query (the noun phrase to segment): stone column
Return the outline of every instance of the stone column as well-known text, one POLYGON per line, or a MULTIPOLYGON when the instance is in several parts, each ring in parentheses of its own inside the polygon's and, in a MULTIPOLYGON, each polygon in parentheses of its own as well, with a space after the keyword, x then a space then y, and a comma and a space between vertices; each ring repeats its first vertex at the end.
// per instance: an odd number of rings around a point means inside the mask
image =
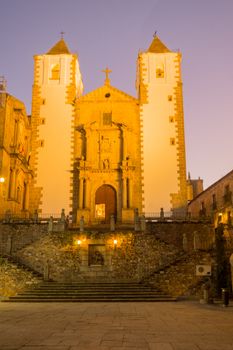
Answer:
POLYGON ((16 178, 16 170, 14 169, 12 169, 11 185, 10 190, 10 197, 11 199, 15 199, 15 194, 16 178))
POLYGON ((78 149, 78 154, 77 156, 81 158, 82 158, 83 154, 83 139, 82 130, 78 130, 80 129, 76 130, 78 131, 77 144, 78 144, 77 151, 78 149))
POLYGON ((186 233, 183 233, 183 242, 182 240, 183 247, 183 249, 186 253, 188 250, 188 242, 186 233))
POLYGON ((11 255, 12 251, 12 248, 13 236, 8 236, 6 244, 6 253, 10 255, 11 255))
POLYGON ((140 231, 140 221, 139 217, 138 208, 135 208, 134 211, 134 227, 135 231, 140 231))
POLYGON ((113 232, 115 231, 115 219, 114 215, 111 215, 110 220, 110 231, 113 232))
POLYGON ((86 182, 86 187, 85 196, 85 200, 86 208, 90 208, 90 181, 87 177, 86 182))
POLYGON ((83 209, 83 178, 80 178, 79 191, 79 209, 83 209))
POLYGON ((140 219, 141 227, 141 231, 145 231, 146 229, 146 222, 145 217, 143 214, 140 219))
POLYGON ((61 214, 61 222, 65 222, 66 218, 65 211, 65 209, 62 209, 61 214))
POLYGON ((80 232, 84 232, 84 216, 81 216, 80 221, 80 230, 79 228, 80 232))
POLYGON ((53 218, 51 215, 48 223, 48 232, 53 232, 53 218))
POLYGON ((128 201, 128 205, 130 209, 132 205, 132 181, 129 177, 128 179, 128 197, 129 195, 128 201))
POLYGON ((198 232, 196 231, 194 231, 193 240, 193 244, 194 250, 198 250, 199 248, 199 241, 198 232))
POLYGON ((160 210, 160 220, 164 220, 164 211, 162 207, 160 210))
POLYGON ((125 178, 122 179, 123 183, 123 208, 127 208, 127 179, 125 178))
POLYGON ((233 254, 231 254, 230 259, 231 271, 231 275, 232 287, 233 289, 233 254))
POLYGON ((24 201, 24 210, 28 210, 29 202, 29 197, 28 193, 29 195, 28 191, 29 193, 28 188, 29 187, 27 182, 25 185, 24 201))

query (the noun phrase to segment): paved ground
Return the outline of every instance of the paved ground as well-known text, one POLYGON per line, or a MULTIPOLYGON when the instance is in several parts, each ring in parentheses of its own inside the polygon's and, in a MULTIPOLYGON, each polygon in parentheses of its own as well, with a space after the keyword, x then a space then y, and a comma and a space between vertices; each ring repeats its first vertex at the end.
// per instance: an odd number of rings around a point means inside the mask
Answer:
POLYGON ((233 350, 233 305, 227 308, 220 306, 201 305, 195 302, 179 302, 175 303, 74 303, 38 304, 22 303, 0 303, 0 350, 89 350, 118 350, 122 349, 151 350, 233 350))

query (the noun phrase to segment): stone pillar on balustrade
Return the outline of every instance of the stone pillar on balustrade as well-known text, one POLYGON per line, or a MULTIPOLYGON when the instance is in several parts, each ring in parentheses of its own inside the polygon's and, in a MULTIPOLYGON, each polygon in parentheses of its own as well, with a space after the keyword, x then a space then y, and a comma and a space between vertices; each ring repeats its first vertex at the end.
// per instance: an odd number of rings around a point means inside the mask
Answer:
POLYGON ((131 172, 129 168, 129 161, 123 161, 123 165, 122 167, 123 171, 122 176, 122 222, 127 222, 133 224, 134 222, 134 212, 132 196, 133 186, 132 176, 131 172))
POLYGON ((91 195, 90 188, 90 178, 89 173, 87 167, 87 162, 83 160, 80 163, 81 170, 80 171, 79 177, 78 198, 77 223, 78 222, 79 224, 82 217, 87 224, 89 222, 90 218, 91 195))

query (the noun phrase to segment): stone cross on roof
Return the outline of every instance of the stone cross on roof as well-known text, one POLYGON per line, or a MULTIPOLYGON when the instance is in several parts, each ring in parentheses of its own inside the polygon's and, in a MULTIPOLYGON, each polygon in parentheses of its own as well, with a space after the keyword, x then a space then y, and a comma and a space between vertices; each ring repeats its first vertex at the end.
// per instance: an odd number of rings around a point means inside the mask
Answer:
POLYGON ((111 70, 110 70, 107 66, 105 70, 102 70, 102 73, 103 71, 106 75, 105 82, 106 85, 110 85, 110 83, 109 74, 113 71, 111 70))

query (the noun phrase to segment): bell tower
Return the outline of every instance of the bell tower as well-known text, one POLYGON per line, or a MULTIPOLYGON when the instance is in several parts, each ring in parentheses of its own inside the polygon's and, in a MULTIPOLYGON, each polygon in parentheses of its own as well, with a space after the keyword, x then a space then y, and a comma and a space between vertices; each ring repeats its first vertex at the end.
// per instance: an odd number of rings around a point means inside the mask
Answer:
POLYGON ((34 56, 34 80, 32 96, 32 114, 31 118, 32 128, 32 150, 30 163, 35 175, 34 179, 31 185, 31 192, 30 205, 31 211, 38 210, 43 214, 59 214, 63 207, 67 215, 69 212, 69 203, 71 195, 70 191, 72 180, 71 172, 72 166, 71 152, 72 148, 73 130, 72 126, 74 121, 75 107, 75 101, 82 93, 83 89, 82 78, 77 55, 70 52, 62 34, 62 38, 45 54, 38 55, 34 56))
POLYGON ((181 53, 172 51, 167 48, 156 34, 148 50, 139 53, 137 67, 137 87, 140 106, 140 115, 143 125, 143 146, 144 168, 144 205, 145 212, 159 212, 161 208, 168 212, 172 211, 175 214, 183 214, 187 203, 186 184, 186 170, 185 149, 184 126, 183 103, 182 83, 181 74, 181 53))

